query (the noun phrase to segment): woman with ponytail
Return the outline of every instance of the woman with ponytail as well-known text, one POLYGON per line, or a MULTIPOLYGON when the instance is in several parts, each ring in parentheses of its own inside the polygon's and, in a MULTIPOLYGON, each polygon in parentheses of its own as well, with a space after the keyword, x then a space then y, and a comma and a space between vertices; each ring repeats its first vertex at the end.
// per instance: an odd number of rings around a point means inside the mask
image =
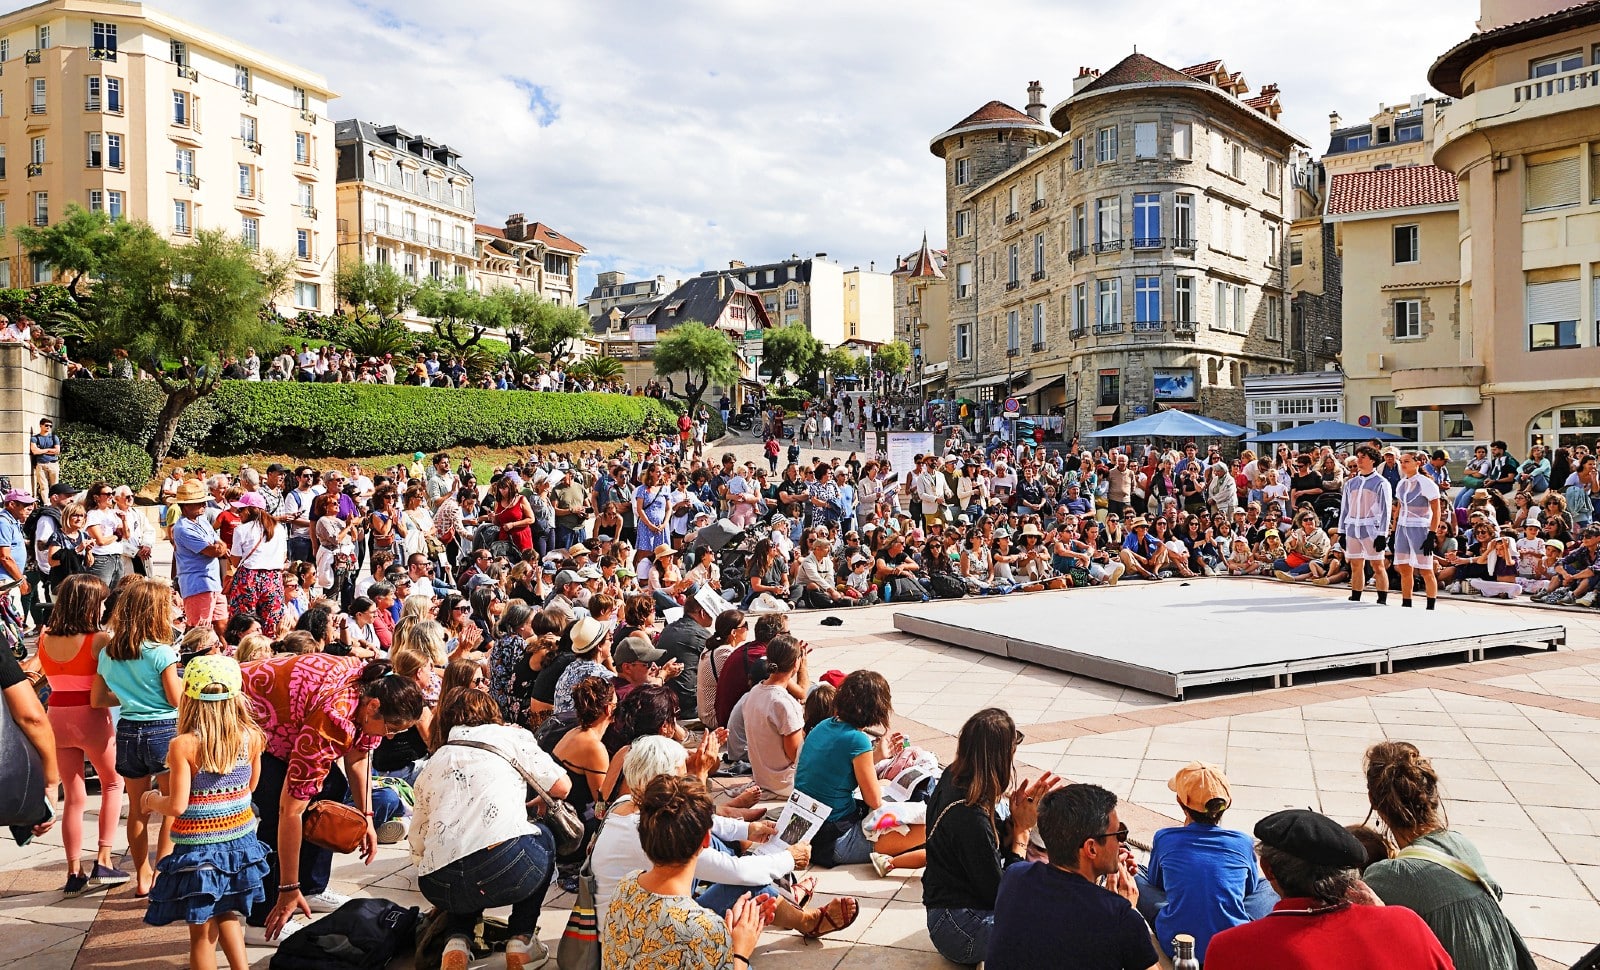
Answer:
POLYGON ((1501 908, 1502 887, 1490 876, 1482 856, 1466 837, 1449 829, 1440 794, 1440 779, 1430 762, 1413 743, 1386 740, 1370 747, 1365 754, 1365 774, 1371 810, 1379 817, 1399 850, 1393 858, 1376 862, 1367 868, 1362 877, 1384 904, 1402 906, 1417 913, 1432 930, 1459 970, 1522 970, 1536 965, 1524 942, 1501 908))
POLYGON ((416 723, 423 713, 425 697, 414 679, 390 675, 389 664, 321 653, 282 655, 250 665, 243 670, 244 690, 266 739, 254 801, 259 819, 259 838, 275 851, 265 886, 268 901, 255 907, 248 920, 247 938, 256 946, 300 927, 289 922, 292 913, 331 912, 345 901, 327 890, 333 853, 302 841, 302 815, 313 800, 348 801, 369 818, 360 853, 369 865, 378 845, 373 819, 369 754, 385 737, 392 737, 416 723))

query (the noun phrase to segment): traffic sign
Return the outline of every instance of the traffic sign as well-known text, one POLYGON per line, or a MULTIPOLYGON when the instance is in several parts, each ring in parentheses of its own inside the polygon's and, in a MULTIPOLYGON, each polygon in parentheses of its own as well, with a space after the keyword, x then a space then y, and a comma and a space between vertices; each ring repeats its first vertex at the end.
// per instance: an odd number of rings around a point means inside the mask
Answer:
POLYGON ((1008 416, 1014 416, 1020 413, 1021 408, 1021 404, 1020 400, 1014 397, 1009 397, 1004 401, 1003 408, 1003 413, 1008 416))

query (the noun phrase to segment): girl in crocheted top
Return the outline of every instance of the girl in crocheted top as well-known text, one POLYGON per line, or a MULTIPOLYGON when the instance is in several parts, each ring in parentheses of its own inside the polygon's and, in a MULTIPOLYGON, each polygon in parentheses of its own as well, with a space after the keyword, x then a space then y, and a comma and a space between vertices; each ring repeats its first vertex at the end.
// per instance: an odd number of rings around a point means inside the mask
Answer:
POLYGON ((169 773, 160 790, 146 792, 142 808, 172 817, 173 853, 159 862, 144 921, 156 926, 184 920, 190 930, 190 966, 199 970, 216 970, 219 942, 231 970, 248 968, 243 919, 253 906, 266 898, 262 883, 268 871, 266 848, 256 838, 251 794, 258 780, 264 739, 243 693, 240 667, 231 657, 211 655, 194 658, 186 667, 179 713, 178 735, 172 742, 167 761, 169 773))

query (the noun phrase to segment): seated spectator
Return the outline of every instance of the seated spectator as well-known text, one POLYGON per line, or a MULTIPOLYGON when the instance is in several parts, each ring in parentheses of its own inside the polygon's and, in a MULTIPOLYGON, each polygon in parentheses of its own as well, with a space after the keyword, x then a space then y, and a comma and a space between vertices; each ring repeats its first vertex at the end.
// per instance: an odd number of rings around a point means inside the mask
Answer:
POLYGON ((797 605, 813 608, 825 609, 851 605, 849 598, 839 589, 829 541, 825 538, 817 538, 812 541, 809 554, 801 560, 801 592, 797 605))
POLYGON ((728 609, 718 615, 714 623, 713 632, 700 659, 696 682, 697 702, 697 714, 705 728, 712 729, 722 725, 716 716, 716 697, 719 678, 729 655, 749 638, 750 633, 746 623, 746 615, 741 609, 728 609))
POLYGON ((987 970, 1027 970, 1060 965, 1064 954, 1071 954, 1074 970, 1147 970, 1159 965, 1160 960, 1148 925, 1133 908, 1139 898, 1131 858, 1125 845, 1129 829, 1117 818, 1117 796, 1097 785, 1072 784, 1048 793, 1039 804, 1037 825, 1049 862, 1022 862, 1010 866, 1000 880, 985 962, 987 970))
POLYGON ((1179 771, 1168 784, 1187 819, 1185 826, 1160 829, 1152 839, 1149 863, 1136 875, 1140 911, 1155 927, 1157 941, 1169 957, 1173 956, 1172 937, 1185 932, 1195 940, 1195 956, 1203 962, 1211 936, 1223 929, 1265 916, 1278 900, 1257 870, 1253 840, 1245 833, 1221 827, 1222 816, 1231 804, 1231 790, 1220 768, 1201 762, 1191 762, 1179 771))
MULTIPOLYGON (((735 647, 719 666, 715 707, 716 724, 723 726, 730 725, 733 706, 755 685, 764 680, 767 672, 763 663, 768 645, 775 636, 789 632, 789 621, 786 614, 776 613, 758 616, 751 641, 735 647)), ((798 675, 792 683, 796 700, 803 700, 810 681, 806 675, 804 650, 798 675)))
POLYGON ((1160 580, 1160 569, 1166 566, 1168 554, 1164 544, 1149 532, 1149 522, 1141 516, 1135 518, 1128 524, 1131 532, 1123 542, 1120 552, 1121 559, 1127 571, 1149 580, 1160 580))
POLYGON ((1279 580, 1291 582, 1306 578, 1317 578, 1317 566, 1329 553, 1331 546, 1328 536, 1322 529, 1318 516, 1310 510, 1303 510, 1295 516, 1295 525, 1284 544, 1284 555, 1273 563, 1273 573, 1279 580))
POLYGON ((1357 967, 1375 970, 1449 970, 1453 962, 1427 925, 1413 912, 1401 906, 1351 905, 1351 898, 1367 892, 1356 871, 1368 857, 1360 840, 1331 819, 1309 810, 1284 810, 1265 817, 1255 827, 1263 874, 1282 899, 1272 911, 1287 918, 1265 918, 1220 931, 1211 940, 1206 957, 1207 970, 1346 970, 1357 967))
POLYGON ((961 728, 954 761, 945 771, 928 804, 927 859, 923 880, 923 896, 929 937, 940 954, 955 964, 975 965, 984 959, 994 919, 995 898, 1005 869, 1023 860, 1037 815, 1039 801, 1061 782, 1048 772, 1031 784, 1025 780, 1012 792, 1013 760, 1022 736, 1009 714, 994 707, 975 713, 961 728), (1009 792, 1009 819, 1002 819, 997 812, 1009 792))
POLYGON ((744 700, 744 735, 752 769, 752 781, 761 787, 766 797, 786 799, 794 788, 794 776, 803 738, 804 710, 801 702, 788 690, 801 660, 801 649, 793 637, 785 634, 773 638, 766 650, 767 678, 751 690, 744 700))
POLYGON ((1428 925, 1459 970, 1534 966, 1535 961, 1514 925, 1508 920, 1499 903, 1504 893, 1471 840, 1447 827, 1439 792, 1439 777, 1430 762, 1409 742, 1384 741, 1367 749, 1364 768, 1369 802, 1400 850, 1395 857, 1373 863, 1364 870, 1364 879, 1385 905, 1413 910, 1428 925))

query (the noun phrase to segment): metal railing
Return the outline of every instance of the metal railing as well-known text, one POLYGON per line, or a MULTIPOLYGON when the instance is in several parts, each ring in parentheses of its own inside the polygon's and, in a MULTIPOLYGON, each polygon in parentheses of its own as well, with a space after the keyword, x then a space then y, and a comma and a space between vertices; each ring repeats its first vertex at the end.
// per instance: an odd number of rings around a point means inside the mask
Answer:
POLYGON ((1030 211, 1038 211, 1046 207, 1049 203, 1048 199, 1041 198, 1033 201, 1030 208, 1030 211))
POLYGON ((1106 323, 1095 323, 1094 330, 1096 335, 1121 334, 1124 328, 1121 321, 1106 323))
POLYGON ((1087 249, 1084 247, 1078 247, 1068 251, 1068 257, 1070 261, 1075 261, 1083 257, 1087 253, 1087 249))
POLYGON ((1161 320, 1135 320, 1132 326, 1133 332, 1162 332, 1165 327, 1165 322, 1161 320))
POLYGON ((319 119, 316 113, 308 109, 302 108, 299 113, 301 120, 314 123, 319 119))
POLYGON ((1119 239, 1098 242, 1094 244, 1094 251, 1098 254, 1120 251, 1123 247, 1123 241, 1119 239))
POLYGON ((28 65, 34 65, 42 63, 42 49, 37 48, 26 51, 25 56, 25 63, 28 65))
POLYGON ((47 104, 42 102, 32 102, 29 108, 29 114, 38 115, 47 113, 47 104))
POLYGON ((1158 236, 1156 237, 1135 237, 1132 242, 1133 249, 1138 250, 1148 250, 1159 249, 1163 247, 1163 238, 1158 236))
POLYGON ((317 207, 303 204, 299 206, 301 216, 315 220, 318 216, 318 212, 317 207))
POLYGON ((1005 290, 1010 291, 1015 290, 1021 287, 1021 281, 1016 279, 1008 281, 1005 285, 1005 290))
POLYGON ((29 178, 39 177, 43 175, 44 168, 42 163, 30 162, 27 166, 26 173, 29 178))
POLYGON ((418 243, 432 248, 465 255, 475 254, 475 250, 470 244, 464 243, 458 246, 455 241, 442 236, 404 227, 390 222, 374 220, 367 220, 364 224, 364 231, 376 233, 391 238, 418 243))
POLYGON ((113 48, 102 48, 91 47, 89 50, 89 60, 93 61, 112 62, 116 62, 118 54, 117 50, 113 48))
POLYGON ((1193 238, 1174 237, 1172 240, 1172 248, 1179 251, 1194 251, 1197 247, 1197 241, 1193 238))
POLYGON ((1172 325, 1172 331, 1177 336, 1190 337, 1194 337, 1198 330, 1198 323, 1195 321, 1174 321, 1172 325))
POLYGON ((1046 346, 1044 341, 1037 341, 1032 344, 1031 350, 1036 353, 1044 351, 1046 346))
POLYGON ((1022 216, 1020 212, 1010 212, 1005 217, 1004 222, 1007 226, 1020 220, 1022 216))
POLYGON ((1046 277, 1046 272, 1042 270, 1034 271, 1031 277, 1031 282, 1038 282, 1044 280, 1046 277))
POLYGON ((258 95, 252 91, 241 89, 241 94, 242 100, 251 105, 258 105, 258 95))
POLYGON ((184 185, 191 189, 200 189, 201 181, 197 175, 190 173, 179 173, 179 181, 184 185))
POLYGON ((177 77, 184 80, 195 81, 199 80, 199 74, 196 68, 183 64, 176 64, 175 69, 177 77))

